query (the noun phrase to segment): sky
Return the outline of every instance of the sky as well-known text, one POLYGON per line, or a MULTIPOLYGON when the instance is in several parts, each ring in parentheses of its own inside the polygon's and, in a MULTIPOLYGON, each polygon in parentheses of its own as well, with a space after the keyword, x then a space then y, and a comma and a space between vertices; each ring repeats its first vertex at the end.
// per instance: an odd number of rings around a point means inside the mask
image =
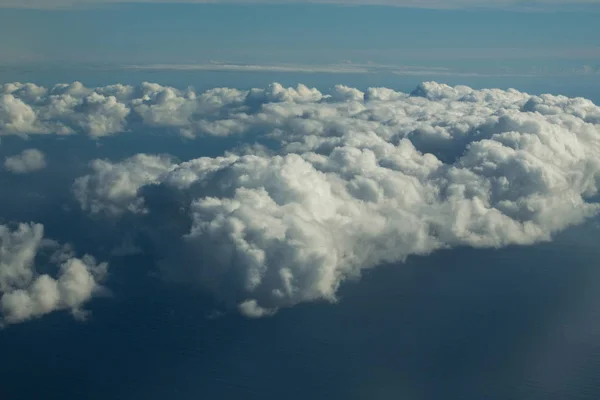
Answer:
POLYGON ((308 3, 258 4, 247 2, 240 4, 184 4, 167 2, 124 4, 99 2, 77 3, 73 6, 37 10, 35 1, 29 9, 6 8, 0 16, 0 62, 5 65, 25 64, 70 66, 95 65, 162 67, 182 64, 217 69, 219 64, 285 65, 302 70, 317 65, 328 65, 331 71, 349 69, 359 71, 411 67, 411 74, 427 68, 446 68, 448 73, 539 75, 597 75, 600 55, 597 20, 600 10, 596 2, 588 2, 584 10, 565 2, 538 2, 526 13, 515 6, 496 8, 508 2, 491 2, 485 9, 475 2, 443 2, 458 9, 417 8, 363 5, 352 6, 308 3), (569 10, 556 11, 556 7, 567 5, 569 10))
POLYGON ((600 345, 598 272, 600 219, 600 6, 597 1, 361 1, 227 2, 0 0, 0 343, 9 343, 0 364, 0 399, 240 399, 479 399, 583 400, 600 398, 600 345))
MULTIPOLYGON (((580 0, 576 1, 560 0, 533 0, 525 1, 503 0, 494 0, 485 2, 480 0, 451 0, 447 1, 429 0, 418 2, 407 0, 285 0, 279 3, 339 4, 350 5, 381 5, 397 7, 412 7, 442 9, 459 9, 469 7, 503 8, 527 10, 534 9, 539 10, 549 7, 555 9, 568 4, 569 8, 587 6, 596 4, 598 0, 580 0)), ((230 1, 218 0, 136 0, 132 1, 112 0, 51 0, 47 1, 35 0, 30 0, 22 2, 17 2, 9 0, 3 0, 3 6, 7 7, 30 8, 53 8, 87 6, 94 6, 100 4, 141 3, 161 3, 166 4, 189 3, 204 4, 208 3, 243 4, 269 3, 276 4, 274 1, 246 0, 230 1)))

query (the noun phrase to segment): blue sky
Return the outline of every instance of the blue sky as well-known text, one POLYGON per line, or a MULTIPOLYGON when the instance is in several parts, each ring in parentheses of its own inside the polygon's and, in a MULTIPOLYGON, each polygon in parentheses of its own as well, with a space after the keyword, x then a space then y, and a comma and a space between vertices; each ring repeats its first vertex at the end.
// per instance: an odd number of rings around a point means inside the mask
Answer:
MULTIPOLYGON (((533 11, 494 8, 422 9, 382 6, 353 6, 317 4, 97 4, 51 9, 4 9, 0 15, 0 63, 5 65, 24 64, 47 64, 69 66, 89 63, 119 65, 236 63, 264 65, 269 64, 300 64, 305 65, 373 63, 379 65, 441 67, 463 72, 532 74, 579 73, 597 73, 600 59, 600 6, 588 4, 583 11, 574 6, 574 11, 556 11, 556 6, 539 6, 533 11)), ((447 5, 464 4, 449 1, 447 5)))

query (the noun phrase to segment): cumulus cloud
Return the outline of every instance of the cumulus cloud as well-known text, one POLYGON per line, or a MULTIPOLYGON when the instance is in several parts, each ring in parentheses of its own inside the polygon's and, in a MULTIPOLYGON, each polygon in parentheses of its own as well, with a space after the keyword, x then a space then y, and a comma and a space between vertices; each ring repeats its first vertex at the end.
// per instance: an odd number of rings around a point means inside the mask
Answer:
MULTIPOLYGON (((284 88, 277 83, 265 89, 246 91, 223 88, 218 88, 199 94, 190 89, 181 90, 152 83, 144 83, 138 87, 116 85, 94 88, 88 88, 77 82, 70 84, 60 84, 48 89, 32 84, 11 83, 0 86, 0 135, 12 135, 53 134, 64 135, 80 133, 95 137, 107 136, 126 131, 138 126, 173 129, 190 136, 201 134, 224 135, 236 133, 235 124, 239 124, 239 130, 244 129, 243 116, 260 108, 262 103, 274 101, 320 100, 322 95, 317 91, 300 84, 296 89, 284 88), (235 116, 237 120, 222 118, 223 114, 235 116)), ((256 124, 261 121, 252 120, 247 122, 256 124)))
POLYGON ((7 157, 4 164, 5 168, 10 171, 17 174, 28 173, 42 169, 46 167, 46 162, 44 154, 40 151, 36 149, 27 149, 16 155, 7 157))
POLYGON ((11 83, 0 86, 0 134, 13 134, 22 135, 52 133, 61 135, 82 132, 94 137, 109 135, 126 130, 126 118, 130 111, 126 105, 120 102, 115 95, 122 95, 131 89, 120 85, 93 90, 85 87, 79 82, 69 84, 60 84, 48 89, 29 83, 11 83))
POLYGON ((337 301, 336 292, 343 281, 358 278, 364 270, 385 263, 398 263, 410 256, 458 246, 495 247, 530 244, 551 240, 553 234, 598 214, 600 204, 596 202, 600 183, 600 108, 585 99, 551 95, 533 96, 513 90, 478 89, 427 82, 408 95, 385 88, 372 88, 365 92, 339 85, 328 95, 302 85, 289 89, 277 84, 245 92, 232 89, 216 89, 203 94, 204 99, 170 90, 145 102, 158 122, 189 115, 189 100, 210 119, 199 123, 204 131, 219 135, 249 135, 253 138, 270 138, 272 146, 256 145, 218 157, 203 157, 181 162, 167 156, 140 154, 117 163, 99 159, 91 163, 91 173, 76 180, 72 188, 83 209, 115 218, 136 219, 136 226, 147 226, 162 257, 165 273, 184 276, 186 281, 196 281, 228 307, 235 307, 247 317, 270 316, 280 308, 317 300, 337 301))
POLYGON ((99 284, 107 272, 107 263, 97 263, 95 259, 88 255, 81 258, 75 257, 69 246, 59 246, 56 242, 44 238, 43 225, 32 223, 25 224, 21 223, 14 227, 0 224, 0 309, 1 313, 0 324, 9 324, 21 322, 47 314, 57 310, 70 310, 76 318, 86 316, 82 306, 102 288, 99 284))
MULTIPOLYGON (((47 89, 30 83, 11 83, 0 85, 0 135, 17 135, 54 134, 58 135, 83 134, 98 138, 129 131, 158 128, 176 132, 189 137, 204 135, 222 136, 239 134, 253 130, 257 132, 274 128, 274 123, 324 123, 332 124, 332 118, 321 121, 321 117, 299 119, 296 110, 303 107, 307 113, 324 113, 314 109, 314 102, 319 102, 326 111, 345 119, 349 118, 339 107, 363 107, 365 112, 383 112, 372 107, 375 103, 360 103, 360 100, 374 100, 390 90, 376 88, 364 93, 342 86, 337 86, 327 95, 301 84, 295 87, 287 88, 275 83, 261 89, 242 90, 227 88, 217 88, 198 93, 191 89, 182 90, 153 83, 144 83, 138 86, 131 86, 118 84, 93 88, 88 88, 78 82, 69 84, 59 84, 47 89), (340 98, 353 93, 359 103, 339 103, 340 98), (286 107, 291 101, 296 107, 286 107)), ((411 69, 391 70, 387 71, 402 74, 411 74, 416 72, 411 69)), ((583 108, 597 114, 594 104, 587 102, 583 108)), ((495 96, 494 91, 481 92, 480 96, 495 96)), ((453 73, 449 71, 439 70, 435 73, 440 75, 453 73)), ((402 103, 398 107, 411 107, 412 103, 402 103)), ((397 98, 402 95, 394 92, 397 98)), ((516 95, 509 91, 507 95, 516 95)))

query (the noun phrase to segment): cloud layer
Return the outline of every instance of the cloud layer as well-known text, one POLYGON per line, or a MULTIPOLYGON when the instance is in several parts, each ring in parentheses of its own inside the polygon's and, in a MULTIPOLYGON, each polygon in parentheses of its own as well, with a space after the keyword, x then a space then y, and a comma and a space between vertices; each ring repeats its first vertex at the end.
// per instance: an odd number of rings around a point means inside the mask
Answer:
MULTIPOLYGON (((518 73, 508 71, 485 73, 478 72, 460 71, 449 68, 441 67, 407 66, 369 63, 365 64, 347 62, 340 64, 305 65, 301 64, 231 64, 216 62, 205 64, 162 64, 128 65, 120 67, 126 70, 147 71, 217 71, 240 72, 284 72, 307 73, 336 74, 364 74, 387 73, 403 76, 433 76, 437 77, 446 76, 533 76, 532 74, 518 73)), ((572 72, 582 74, 590 74, 591 68, 587 67, 572 72)), ((570 48, 570 57, 574 51, 570 48)))
MULTIPOLYGON (((187 136, 209 135, 224 136, 246 132, 252 129, 257 132, 276 128, 295 129, 283 125, 290 122, 299 124, 295 109, 280 104, 294 103, 296 108, 303 107, 309 112, 316 113, 313 102, 347 122, 352 117, 338 108, 359 104, 367 112, 382 112, 372 108, 376 103, 369 100, 393 100, 382 96, 391 96, 398 101, 405 95, 382 88, 374 88, 365 93, 343 86, 336 86, 330 94, 325 94, 300 84, 294 88, 287 88, 275 83, 263 89, 242 90, 226 88, 217 88, 196 94, 192 89, 181 90, 152 83, 144 83, 137 87, 118 84, 94 88, 88 88, 77 82, 69 84, 60 84, 48 89, 29 83, 11 83, 0 86, 0 135, 18 135, 49 134, 66 135, 80 133, 96 138, 144 128, 159 128, 175 131, 187 136), (351 103, 350 100, 367 100, 367 103, 351 103)), ((598 108, 589 101, 574 99, 568 101, 561 97, 551 98, 546 96, 542 101, 551 101, 561 105, 578 104, 588 115, 584 122, 598 122, 598 108)), ((429 85, 429 96, 442 96, 438 100, 472 92, 469 88, 448 89, 429 85)), ((491 106, 516 107, 516 96, 521 99, 530 99, 527 94, 508 91, 500 101, 512 101, 512 104, 491 104, 491 106)), ((405 130, 402 119, 390 121, 377 129, 392 129, 396 123, 398 129, 405 130)), ((397 114, 407 107, 419 106, 410 102, 399 102, 397 114)), ((422 110, 429 113, 434 120, 439 119, 434 108, 422 110)), ((478 96, 495 95, 494 91, 481 91, 478 96)), ((303 119, 320 123, 322 116, 303 119)), ((332 124, 333 116, 325 118, 323 122, 332 124)), ((463 108, 470 103, 462 101, 463 108)))
MULTIPOLYGON (((91 173, 75 181, 73 191, 84 211, 134 221, 151 233, 156 247, 162 253, 164 272, 197 282, 228 307, 237 307, 244 315, 257 317, 272 314, 281 308, 316 300, 336 301, 336 292, 342 281, 359 277, 363 270, 385 263, 401 262, 409 256, 457 246, 492 247, 529 244, 550 240, 553 234, 599 213, 600 205, 596 202, 600 180, 600 109, 587 99, 548 95, 533 96, 513 90, 474 90, 464 86, 450 87, 429 81, 408 95, 385 88, 373 88, 365 92, 339 85, 328 95, 304 86, 285 88, 277 84, 255 90, 217 89, 198 95, 148 84, 141 89, 155 93, 137 104, 136 113, 148 124, 177 127, 188 134, 244 135, 250 140, 268 140, 268 148, 258 144, 215 158, 206 157, 180 162, 168 156, 140 154, 120 162, 94 160, 91 173)), ((115 86, 103 90, 118 95, 134 90, 115 86)))
POLYGON ((97 263, 93 257, 87 255, 82 258, 75 257, 69 246, 61 246, 52 240, 44 239, 43 225, 30 223, 13 226, 0 225, 0 325, 21 322, 44 315, 57 310, 69 310, 77 317, 84 317, 85 313, 82 307, 89 299, 101 289, 99 283, 105 276, 108 264, 104 263, 97 263))

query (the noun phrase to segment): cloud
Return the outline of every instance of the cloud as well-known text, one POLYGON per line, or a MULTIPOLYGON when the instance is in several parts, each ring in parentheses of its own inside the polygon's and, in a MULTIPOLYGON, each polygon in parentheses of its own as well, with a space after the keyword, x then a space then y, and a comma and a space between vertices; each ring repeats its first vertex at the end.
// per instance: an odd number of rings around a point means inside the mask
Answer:
POLYGON ((575 69, 574 68, 574 73, 581 75, 595 75, 600 74, 600 66, 588 65, 584 65, 580 67, 575 69))
POLYGON ((157 183, 168 172, 174 168, 169 158, 140 154, 117 166, 105 160, 94 160, 90 166, 94 174, 79 178, 74 185, 74 194, 84 210, 96 213, 103 211, 111 215, 119 214, 126 210, 136 213, 143 213, 147 211, 144 207, 141 199, 136 199, 137 192, 142 186, 157 183))
MULTIPOLYGON (((242 90, 227 88, 217 88, 198 93, 191 89, 182 90, 153 83, 143 83, 139 86, 117 85, 89 88, 78 82, 69 84, 59 84, 47 89, 31 83, 11 83, 0 85, 0 135, 15 135, 26 136, 40 134, 68 135, 83 134, 96 138, 145 129, 164 129, 190 137, 204 135, 225 136, 247 131, 251 126, 258 130, 269 127, 269 119, 283 109, 275 104, 293 101, 300 104, 315 101, 335 101, 345 88, 337 85, 330 94, 324 94, 300 84, 293 88, 286 88, 276 82, 263 89, 242 90), (262 113, 255 112, 262 107, 262 113)), ((357 65, 351 68, 364 68, 370 71, 386 71, 393 74, 412 75, 421 73, 418 67, 363 66, 357 65)), ((430 68, 429 73, 433 75, 449 75, 458 73, 448 70, 430 68)), ((198 66, 170 66, 174 68, 190 68, 198 66)))
POLYGON ((0 224, 0 324, 18 323, 59 310, 70 310, 75 317, 84 317, 85 313, 82 307, 92 296, 101 290, 99 283, 105 276, 108 264, 104 263, 97 263, 95 259, 89 255, 79 258, 74 256, 69 246, 60 246, 55 242, 44 238, 43 225, 31 223, 25 224, 21 223, 14 227, 0 224), (40 262, 40 257, 45 258, 45 262, 40 262), (57 268, 49 268, 57 265, 57 268))
POLYGON ((60 84, 48 89, 32 84, 11 83, 0 86, 0 135, 13 134, 22 135, 51 133, 61 135, 83 132, 93 137, 104 136, 125 131, 125 119, 130 112, 126 105, 120 103, 115 95, 124 95, 129 88, 120 86, 103 88, 95 91, 84 87, 79 81, 72 84, 60 84), (106 95, 101 92, 112 93, 106 95))
POLYGON ((496 248, 551 240, 553 234, 596 215, 600 209, 597 199, 600 182, 600 108, 587 99, 548 95, 533 96, 513 90, 475 89, 425 82, 409 95, 386 88, 371 88, 365 92, 338 85, 328 95, 302 85, 289 89, 277 84, 245 92, 233 89, 215 89, 198 97, 165 89, 166 93, 146 100, 146 111, 159 123, 185 120, 191 130, 190 116, 200 112, 206 119, 194 121, 195 129, 217 135, 245 135, 251 140, 270 139, 269 147, 258 144, 218 157, 204 157, 181 162, 167 156, 140 154, 119 162, 96 160, 91 163, 91 173, 75 181, 73 191, 83 210, 131 222, 148 233, 163 260, 161 264, 166 276, 196 282, 224 305, 251 317, 271 315, 281 308, 312 301, 337 301, 336 291, 345 280, 358 278, 366 269, 447 248, 464 246, 496 248), (190 99, 194 101, 193 113, 188 108, 190 99))
POLYGON ((4 165, 6 169, 14 173, 21 174, 36 171, 46 167, 45 155, 40 151, 36 149, 26 149, 17 155, 6 157, 4 165))
POLYGON ((478 0, 450 0, 446 1, 438 0, 321 0, 281 0, 277 1, 271 0, 130 0, 126 1, 120 0, 30 0, 26 1, 4 0, 0 3, 0 7, 35 8, 55 8, 85 6, 95 6, 107 4, 130 3, 162 3, 167 4, 171 3, 224 4, 307 4, 330 4, 405 7, 418 8, 449 9, 457 9, 477 7, 518 9, 529 10, 544 10, 551 6, 562 6, 572 8, 577 6, 592 5, 598 4, 598 0, 578 0, 574 2, 569 0, 537 0, 526 2, 518 0, 494 0, 490 1, 478 0))
POLYGON ((225 135, 234 134, 236 121, 224 121, 219 117, 226 112, 240 116, 261 106, 264 102, 298 100, 306 96, 305 101, 320 100, 322 94, 301 84, 296 88, 285 88, 278 84, 274 84, 265 89, 254 89, 250 91, 222 88, 216 88, 197 95, 192 89, 181 90, 152 83, 144 83, 138 87, 114 85, 90 89, 77 82, 70 84, 60 84, 48 89, 32 84, 11 83, 0 86, 0 135, 16 135, 51 134, 66 135, 80 133, 96 138, 115 134, 135 128, 167 128, 189 136, 204 134, 215 135, 225 135))
POLYGON ((208 71, 243 72, 284 72, 307 73, 346 74, 361 74, 390 73, 398 75, 421 76, 429 75, 430 76, 531 76, 524 74, 496 73, 488 74, 469 72, 456 71, 449 68, 441 67, 432 67, 389 65, 370 63, 365 64, 359 63, 353 63, 349 61, 341 64, 306 65, 298 64, 266 64, 262 65, 252 64, 233 64, 229 63, 213 62, 206 64, 162 64, 128 65, 122 66, 123 69, 130 70, 173 71, 208 71))
POLYGON ((215 62, 207 64, 160 64, 138 65, 132 65, 124 66, 123 69, 136 70, 161 70, 184 71, 219 71, 242 72, 285 72, 308 73, 352 74, 361 74, 374 72, 374 68, 368 68, 368 66, 347 64, 339 65, 297 65, 291 64, 273 65, 236 64, 220 63, 215 62))

